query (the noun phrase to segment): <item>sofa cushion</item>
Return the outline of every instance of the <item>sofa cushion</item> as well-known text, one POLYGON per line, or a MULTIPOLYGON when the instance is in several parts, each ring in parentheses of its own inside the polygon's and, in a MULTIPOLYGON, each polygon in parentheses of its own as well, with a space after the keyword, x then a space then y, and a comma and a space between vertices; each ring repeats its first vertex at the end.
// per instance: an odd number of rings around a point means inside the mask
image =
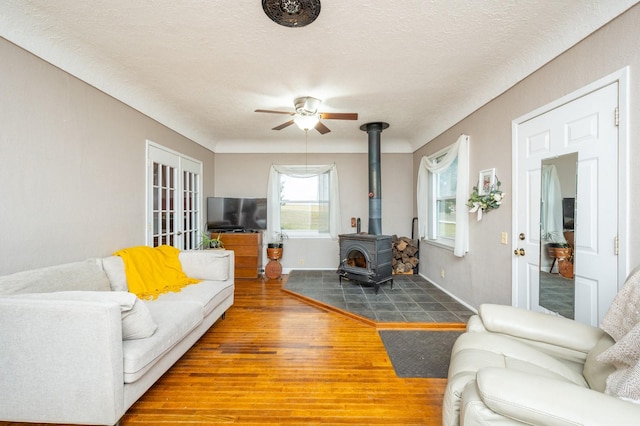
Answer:
POLYGON ((141 301, 149 308, 152 317, 158 325, 158 329, 153 335, 146 339, 130 340, 123 342, 123 367, 125 383, 132 383, 140 378, 160 360, 162 356, 182 340, 185 336, 202 322, 202 307, 199 303, 155 300, 153 301, 141 301))
POLYGON ((452 349, 447 384, 443 401, 443 424, 449 425, 458 423, 459 412, 462 394, 468 383, 474 380, 479 370, 489 367, 496 367, 502 369, 515 370, 537 376, 545 377, 586 388, 588 384, 582 375, 582 365, 571 361, 555 358, 533 346, 529 345, 511 337, 485 332, 469 332, 461 335, 456 341, 452 349))
POLYGON ((128 340, 145 338, 152 335, 156 331, 157 326, 153 320, 147 306, 132 293, 124 292, 65 291, 63 292, 39 293, 15 295, 11 297, 34 299, 54 300, 116 303, 120 306, 122 322, 122 340, 128 340))
POLYGON ((459 372, 476 372, 481 368, 490 366, 494 367, 507 368, 540 375, 560 380, 568 381, 582 387, 589 387, 582 373, 583 365, 551 356, 531 346, 509 337, 488 333, 465 333, 458 338, 454 344, 449 371, 449 377, 459 372))
POLYGON ((167 301, 188 301, 198 303, 202 308, 202 312, 203 318, 210 313, 222 302, 234 293, 234 285, 232 282, 220 281, 203 281, 186 287, 179 292, 167 293, 159 296, 158 300, 167 301))
POLYGON ((110 256, 102 259, 102 265, 105 272, 109 279, 111 290, 116 291, 128 291, 128 287, 123 260, 120 256, 110 256))
MULTIPOLYGON (((215 252, 209 251, 191 251, 179 253, 179 259, 185 272, 189 276, 198 279, 216 281, 226 281, 229 277, 229 270, 230 252, 225 250, 216 250, 215 252)), ((128 287, 123 258, 119 256, 110 256, 102 259, 102 266, 109 279, 112 291, 129 291, 128 287)))
POLYGON ((129 291, 135 293, 140 299, 154 300, 161 294, 173 291, 180 291, 184 286, 200 282, 201 280, 189 277, 184 272, 178 257, 180 250, 167 244, 155 247, 143 246, 132 247, 120 250, 113 254, 123 258, 129 291))
POLYGON ((213 251, 207 250, 197 251, 180 252, 179 259, 185 272, 191 277, 204 280, 219 281, 226 281, 229 277, 229 270, 230 252, 226 250, 217 250, 213 251))
POLYGON ((6 276, 0 277, 0 294, 43 293, 61 291, 111 291, 108 277, 101 266, 101 262, 97 259, 88 259, 83 261, 25 271, 6 276))

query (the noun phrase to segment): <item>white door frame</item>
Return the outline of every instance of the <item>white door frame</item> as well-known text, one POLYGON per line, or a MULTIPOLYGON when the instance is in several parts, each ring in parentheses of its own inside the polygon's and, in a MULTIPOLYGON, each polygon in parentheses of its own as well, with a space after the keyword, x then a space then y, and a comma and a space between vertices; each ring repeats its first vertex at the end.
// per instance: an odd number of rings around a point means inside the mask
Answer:
MULTIPOLYGON (((618 109, 619 107, 618 175, 618 291, 622 286, 629 272, 628 257, 629 204, 629 157, 628 153, 629 121, 629 68, 625 67, 567 95, 518 118, 512 121, 512 188, 518 188, 519 179, 517 158, 518 154, 518 126, 527 121, 611 84, 617 82, 619 89, 618 109)), ((518 241, 517 237, 521 225, 517 223, 517 211, 519 203, 517 190, 513 192, 512 199, 512 239, 515 251, 518 241)), ((516 307, 519 296, 518 279, 518 257, 512 256, 512 305, 516 307)))
MULTIPOLYGON (((183 204, 183 198, 185 189, 183 179, 183 171, 196 168, 195 172, 199 177, 197 198, 196 202, 197 210, 195 213, 197 224, 198 241, 200 240, 199 235, 206 229, 200 229, 200 225, 202 225, 204 216, 204 203, 202 190, 203 180, 202 174, 203 170, 202 162, 147 139, 146 144, 146 163, 145 174, 146 190, 145 199, 146 231, 145 240, 147 245, 153 246, 153 231, 152 214, 153 210, 151 192, 152 183, 151 181, 152 169, 151 171, 152 162, 150 158, 150 150, 154 150, 164 156, 176 162, 176 188, 177 192, 175 201, 176 213, 174 220, 177 236, 181 235, 185 232, 184 223, 185 206, 183 204)), ((175 239, 173 245, 180 249, 190 249, 196 247, 184 247, 182 239, 175 239)), ((191 237, 191 244, 195 244, 191 237)), ((190 230, 189 234, 194 234, 190 230)))

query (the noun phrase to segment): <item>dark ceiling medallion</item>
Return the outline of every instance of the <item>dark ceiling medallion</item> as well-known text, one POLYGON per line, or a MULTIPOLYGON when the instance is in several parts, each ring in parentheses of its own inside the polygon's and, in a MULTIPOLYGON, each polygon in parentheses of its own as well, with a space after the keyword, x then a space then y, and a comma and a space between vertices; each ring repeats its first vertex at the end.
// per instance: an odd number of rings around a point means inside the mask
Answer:
POLYGON ((263 10, 270 19, 280 25, 288 27, 303 27, 313 22, 319 15, 321 6, 319 0, 262 0, 263 10))

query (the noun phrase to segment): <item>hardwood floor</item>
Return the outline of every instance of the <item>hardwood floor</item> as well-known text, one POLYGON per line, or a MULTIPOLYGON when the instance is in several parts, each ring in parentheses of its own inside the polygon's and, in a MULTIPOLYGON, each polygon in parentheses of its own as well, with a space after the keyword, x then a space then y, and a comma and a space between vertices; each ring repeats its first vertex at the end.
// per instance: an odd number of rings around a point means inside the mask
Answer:
POLYGON ((127 413, 120 423, 125 426, 190 424, 195 425, 232 424, 255 425, 281 424, 382 425, 440 425, 442 397, 446 379, 403 379, 396 376, 376 328, 338 313, 312 306, 282 291, 280 281, 236 280, 235 302, 223 320, 219 320, 127 413))

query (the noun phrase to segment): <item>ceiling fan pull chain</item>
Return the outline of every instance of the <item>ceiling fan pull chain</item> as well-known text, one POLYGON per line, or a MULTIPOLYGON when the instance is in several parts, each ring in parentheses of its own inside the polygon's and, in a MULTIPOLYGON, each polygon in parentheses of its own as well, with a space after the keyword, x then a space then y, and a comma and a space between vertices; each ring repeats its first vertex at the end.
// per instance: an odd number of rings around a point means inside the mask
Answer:
POLYGON ((309 171, 309 129, 308 129, 304 131, 304 167, 305 171, 309 171))

